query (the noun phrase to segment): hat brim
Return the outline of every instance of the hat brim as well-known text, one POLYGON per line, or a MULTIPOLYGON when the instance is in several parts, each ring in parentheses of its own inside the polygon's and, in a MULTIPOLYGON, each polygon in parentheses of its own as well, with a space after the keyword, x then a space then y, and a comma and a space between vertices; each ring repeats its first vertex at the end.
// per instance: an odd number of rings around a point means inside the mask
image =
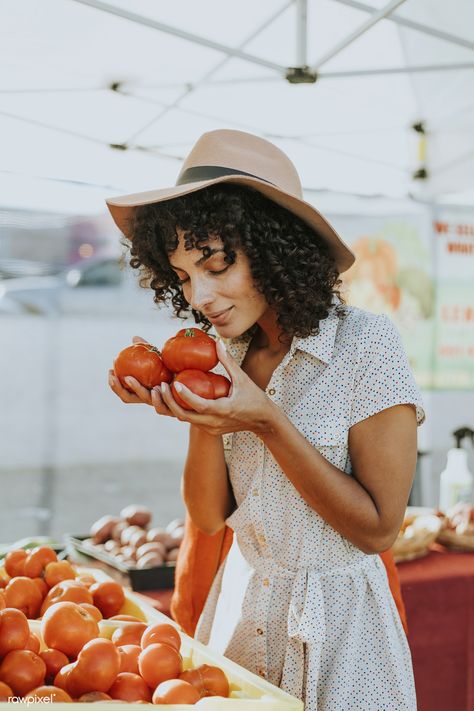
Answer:
POLYGON ((288 193, 265 181, 253 177, 238 175, 226 175, 214 179, 194 182, 168 188, 109 198, 106 202, 113 219, 118 227, 126 237, 130 237, 130 222, 134 209, 140 206, 158 203, 198 191, 208 186, 220 183, 229 183, 247 186, 256 190, 273 201, 296 215, 317 232, 329 245, 339 273, 347 271, 355 261, 355 256, 336 231, 318 211, 309 203, 295 195, 288 193))

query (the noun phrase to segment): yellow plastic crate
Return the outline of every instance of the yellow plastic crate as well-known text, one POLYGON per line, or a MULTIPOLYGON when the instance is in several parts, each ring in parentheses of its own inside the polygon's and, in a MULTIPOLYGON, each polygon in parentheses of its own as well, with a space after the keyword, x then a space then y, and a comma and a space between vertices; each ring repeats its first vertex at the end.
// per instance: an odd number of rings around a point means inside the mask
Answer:
MULTIPOLYGON (((221 655, 214 652, 204 645, 185 634, 174 621, 139 598, 131 591, 125 590, 126 600, 120 613, 133 615, 149 623, 168 623, 176 627, 181 637, 181 651, 184 669, 188 669, 204 663, 220 667, 224 672, 229 680, 231 692, 229 698, 217 697, 203 698, 193 706, 187 705, 165 705, 171 711, 187 711, 191 708, 208 711, 303 711, 303 702, 221 655)), ((110 638, 117 627, 126 626, 128 622, 115 620, 104 620, 100 622, 101 636, 110 638)), ((111 579, 101 569, 80 567, 79 572, 92 574, 98 581, 111 579)), ((130 711, 131 706, 137 706, 142 710, 143 704, 114 703, 112 707, 118 711, 130 711)), ((29 620, 31 630, 40 636, 41 620, 29 620)), ((55 711, 71 711, 71 703, 66 704, 54 704, 55 711)), ((110 705, 95 701, 93 708, 110 709, 110 705)), ((15 703, 14 706, 27 707, 27 703, 15 703)), ((84 704, 73 704, 82 708, 84 704)), ((37 704, 29 704, 29 709, 37 704)))

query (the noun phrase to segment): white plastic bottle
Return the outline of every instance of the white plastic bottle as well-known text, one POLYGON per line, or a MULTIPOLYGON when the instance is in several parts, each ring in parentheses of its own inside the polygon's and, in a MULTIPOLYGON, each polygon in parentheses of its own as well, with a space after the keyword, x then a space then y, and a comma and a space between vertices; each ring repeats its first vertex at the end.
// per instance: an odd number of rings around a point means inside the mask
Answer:
POLYGON ((468 467, 467 458, 467 453, 462 447, 462 439, 467 436, 474 438, 474 432, 468 427, 460 429, 453 433, 456 439, 456 447, 449 450, 447 454, 447 463, 446 467, 440 476, 440 485, 439 508, 444 513, 458 502, 472 503, 473 499, 473 477, 468 467))

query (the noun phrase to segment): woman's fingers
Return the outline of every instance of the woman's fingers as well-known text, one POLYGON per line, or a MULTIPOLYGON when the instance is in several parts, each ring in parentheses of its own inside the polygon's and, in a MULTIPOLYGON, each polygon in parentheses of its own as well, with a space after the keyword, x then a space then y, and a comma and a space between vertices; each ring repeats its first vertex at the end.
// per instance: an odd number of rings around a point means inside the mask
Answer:
POLYGON ((138 380, 130 376, 124 378, 127 385, 139 399, 142 402, 146 404, 151 405, 151 397, 150 390, 140 384, 138 380))
POLYGON ((151 390, 151 402, 155 409, 158 414, 175 417, 174 413, 172 412, 164 401, 162 395, 161 391, 160 386, 157 386, 151 390))
POLYGON ((163 382, 161 385, 161 396, 164 403, 169 409, 174 416, 181 421, 189 421, 188 419, 190 412, 189 410, 186 410, 179 405, 174 398, 170 387, 168 383, 163 382))
MULTIPOLYGON (((182 383, 176 383, 175 386, 180 398, 196 412, 200 413, 205 411, 209 403, 209 400, 202 398, 194 393, 182 383)), ((172 396, 172 391, 170 391, 169 396, 173 403, 177 406, 176 400, 172 396)))
POLYGON ((110 387, 115 394, 125 403, 130 404, 142 403, 144 402, 135 392, 131 392, 122 386, 119 379, 115 374, 113 370, 109 370, 108 378, 108 382, 110 387))
POLYGON ((134 344, 139 343, 148 343, 146 340, 139 336, 134 336, 132 339, 132 343, 134 344))
POLYGON ((220 362, 224 367, 232 382, 240 382, 242 375, 248 377, 241 368, 233 357, 227 350, 223 341, 219 339, 216 346, 218 358, 220 362))

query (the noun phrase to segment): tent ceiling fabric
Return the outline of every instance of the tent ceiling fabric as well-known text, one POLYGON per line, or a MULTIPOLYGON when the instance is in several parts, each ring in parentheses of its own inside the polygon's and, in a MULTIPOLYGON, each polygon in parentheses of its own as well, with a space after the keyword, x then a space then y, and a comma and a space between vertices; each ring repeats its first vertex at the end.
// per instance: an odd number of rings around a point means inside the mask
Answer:
POLYGON ((442 197, 474 190, 474 5, 471 0, 385 0, 268 0, 231 2, 179 0, 167 4, 153 0, 21 0, 5 0, 0 7, 0 61, 5 69, 0 76, 0 188, 10 182, 43 180, 57 186, 62 182, 99 196, 144 190, 174 183, 181 159, 202 132, 220 127, 237 128, 261 134, 281 146, 296 163, 306 189, 336 191, 366 195, 442 197), (319 72, 316 83, 290 84, 285 78, 286 69, 303 63, 319 72), (426 161, 419 154, 420 135, 411 126, 421 122, 426 132, 426 161), (414 182, 411 175, 425 163, 428 180, 414 182))

